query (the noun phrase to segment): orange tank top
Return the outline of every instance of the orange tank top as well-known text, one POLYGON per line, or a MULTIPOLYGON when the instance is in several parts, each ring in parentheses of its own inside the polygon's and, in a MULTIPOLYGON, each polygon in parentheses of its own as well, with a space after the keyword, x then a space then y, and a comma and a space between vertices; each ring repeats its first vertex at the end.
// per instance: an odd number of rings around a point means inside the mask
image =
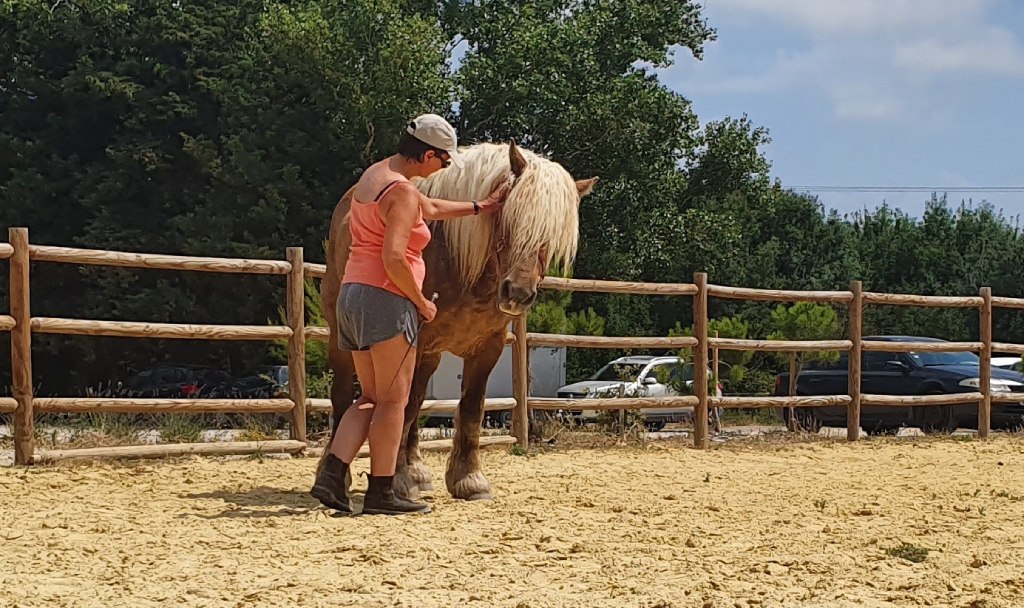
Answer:
MULTIPOLYGON (((386 225, 381 216, 379 206, 380 199, 396 185, 405 180, 397 180, 388 184, 376 197, 372 202, 360 202, 353 196, 350 212, 349 225, 352 241, 350 251, 341 283, 359 283, 382 288, 403 297, 409 298, 390 278, 384 266, 382 255, 386 225)), ((431 234, 420 209, 418 216, 418 220, 411 233, 406 250, 406 258, 410 265, 418 288, 422 289, 425 273, 425 265, 422 254, 431 239, 431 234)))

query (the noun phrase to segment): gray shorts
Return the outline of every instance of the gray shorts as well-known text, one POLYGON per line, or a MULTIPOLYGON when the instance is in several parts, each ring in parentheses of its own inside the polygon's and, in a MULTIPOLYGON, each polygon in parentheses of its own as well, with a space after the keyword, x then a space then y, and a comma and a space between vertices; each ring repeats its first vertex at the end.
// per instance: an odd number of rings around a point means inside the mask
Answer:
POLYGON ((414 346, 419 322, 418 311, 410 300, 384 289, 359 283, 347 283, 342 285, 337 303, 338 333, 340 347, 345 350, 362 351, 368 350, 371 346, 404 333, 408 342, 414 346))

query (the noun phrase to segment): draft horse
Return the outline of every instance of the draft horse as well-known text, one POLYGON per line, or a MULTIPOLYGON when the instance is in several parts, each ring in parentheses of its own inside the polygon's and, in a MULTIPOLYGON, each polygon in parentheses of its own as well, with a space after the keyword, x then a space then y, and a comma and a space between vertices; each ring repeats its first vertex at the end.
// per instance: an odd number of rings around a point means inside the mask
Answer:
MULTIPOLYGON (((438 293, 436 319, 422 326, 416 350, 416 367, 405 414, 405 430, 398 457, 394 490, 412 499, 432 488, 430 472, 420 460, 418 418, 429 380, 446 351, 465 359, 460 398, 455 420, 455 434, 445 476, 447 489, 455 499, 491 499, 490 484, 480 469, 479 442, 488 377, 503 351, 508 325, 515 317, 526 314, 537 297, 538 285, 549 268, 570 269, 578 246, 578 210, 581 199, 591 192, 597 178, 576 181, 560 164, 512 144, 483 143, 463 148, 464 168, 452 166, 415 183, 429 197, 453 200, 481 200, 501 182, 512 184, 502 213, 431 222, 432 241, 424 251, 426 270, 423 291, 429 296, 438 293)), ((354 368, 351 353, 338 348, 336 304, 351 242, 348 222, 352 195, 351 189, 339 201, 332 216, 327 253, 327 272, 321 286, 321 297, 329 328, 329 362, 333 375, 331 394, 333 418, 332 441, 344 411, 353 404, 354 368)))

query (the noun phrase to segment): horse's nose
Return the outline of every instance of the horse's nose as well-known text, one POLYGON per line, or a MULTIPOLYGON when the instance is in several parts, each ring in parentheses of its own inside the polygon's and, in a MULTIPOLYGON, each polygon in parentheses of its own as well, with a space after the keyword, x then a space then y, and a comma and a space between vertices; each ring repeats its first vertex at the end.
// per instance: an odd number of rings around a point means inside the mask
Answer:
POLYGON ((536 290, 526 287, 518 286, 509 279, 506 279, 501 282, 499 294, 501 299, 519 304, 525 306, 531 305, 537 296, 536 290))

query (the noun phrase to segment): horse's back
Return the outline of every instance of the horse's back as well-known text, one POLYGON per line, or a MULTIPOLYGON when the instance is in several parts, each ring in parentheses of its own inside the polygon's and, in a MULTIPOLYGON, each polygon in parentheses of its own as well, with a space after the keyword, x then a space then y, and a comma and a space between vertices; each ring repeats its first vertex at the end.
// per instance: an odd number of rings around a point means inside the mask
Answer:
POLYGON ((324 314, 331 332, 335 331, 337 326, 336 309, 336 304, 340 291, 342 275, 347 261, 351 243, 351 237, 348 224, 349 220, 349 212, 354 188, 350 188, 337 203, 332 215, 327 246, 326 275, 321 282, 321 302, 324 314))

